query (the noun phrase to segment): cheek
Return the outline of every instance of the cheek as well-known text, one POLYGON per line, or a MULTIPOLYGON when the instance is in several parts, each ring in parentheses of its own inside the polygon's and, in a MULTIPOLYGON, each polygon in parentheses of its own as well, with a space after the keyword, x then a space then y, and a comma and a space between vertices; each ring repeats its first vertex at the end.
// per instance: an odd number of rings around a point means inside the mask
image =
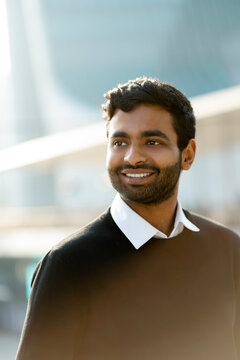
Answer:
POLYGON ((119 160, 119 156, 116 155, 118 154, 115 154, 114 150, 108 147, 106 157, 106 167, 109 168, 115 167, 115 164, 116 166, 119 160))
POLYGON ((178 159, 179 161, 179 155, 178 151, 172 151, 166 148, 162 148, 161 151, 155 152, 151 152, 151 154, 149 154, 148 159, 161 166, 167 166, 170 164, 175 164, 178 159))

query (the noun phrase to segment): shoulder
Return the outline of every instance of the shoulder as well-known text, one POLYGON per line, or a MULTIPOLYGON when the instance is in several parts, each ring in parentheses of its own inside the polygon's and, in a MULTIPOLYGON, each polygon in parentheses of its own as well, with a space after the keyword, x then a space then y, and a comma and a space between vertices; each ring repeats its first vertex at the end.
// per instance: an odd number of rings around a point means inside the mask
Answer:
POLYGON ((94 220, 54 246, 46 256, 49 261, 53 259, 68 269, 78 269, 82 268, 89 269, 100 266, 112 259, 117 257, 124 253, 131 251, 131 244, 114 222, 110 213, 110 209, 107 209, 104 213, 94 220))
POLYGON ((239 245, 240 243, 240 238, 238 234, 229 228, 218 222, 201 215, 187 211, 184 210, 188 219, 194 223, 200 230, 201 235, 212 236, 225 239, 231 239, 232 241, 236 241, 239 245))

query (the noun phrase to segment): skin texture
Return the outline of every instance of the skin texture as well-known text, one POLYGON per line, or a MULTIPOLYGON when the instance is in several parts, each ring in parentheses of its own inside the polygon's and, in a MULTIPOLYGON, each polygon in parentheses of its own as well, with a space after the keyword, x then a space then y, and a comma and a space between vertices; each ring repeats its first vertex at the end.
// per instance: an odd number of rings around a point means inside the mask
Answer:
POLYGON ((181 170, 188 170, 193 162, 195 153, 195 141, 191 139, 185 149, 181 153, 177 145, 177 135, 172 125, 172 118, 171 114, 161 107, 157 105, 147 105, 138 106, 129 112, 124 112, 119 109, 116 111, 109 124, 108 133, 107 169, 113 186, 120 194, 124 201, 135 211, 141 216, 158 229, 168 235, 170 234, 173 227, 175 211, 176 211, 178 187, 181 170))

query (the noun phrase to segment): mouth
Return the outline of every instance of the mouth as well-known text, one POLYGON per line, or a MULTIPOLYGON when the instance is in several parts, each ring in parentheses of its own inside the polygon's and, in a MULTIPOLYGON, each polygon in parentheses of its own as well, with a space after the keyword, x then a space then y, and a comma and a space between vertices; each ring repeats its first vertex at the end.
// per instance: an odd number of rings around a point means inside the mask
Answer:
POLYGON ((124 174, 126 177, 135 178, 141 178, 146 177, 151 175, 153 173, 145 173, 135 174, 128 173, 124 174))
POLYGON ((148 179, 154 175, 154 172, 152 171, 140 169, 132 170, 134 169, 127 169, 123 171, 122 170, 121 174, 127 181, 128 183, 133 184, 137 184, 146 182, 148 179))

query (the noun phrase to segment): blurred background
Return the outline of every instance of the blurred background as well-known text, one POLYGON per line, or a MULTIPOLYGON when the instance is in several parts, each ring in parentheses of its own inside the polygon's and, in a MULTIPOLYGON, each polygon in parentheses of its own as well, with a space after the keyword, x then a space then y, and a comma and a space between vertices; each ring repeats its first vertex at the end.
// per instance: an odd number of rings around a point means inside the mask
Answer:
POLYGON ((48 250, 51 246, 95 217, 111 203, 114 193, 108 181, 105 169, 106 140, 100 105, 104 101, 103 94, 111 88, 130 79, 145 75, 172 83, 191 98, 197 119, 197 136, 198 148, 196 161, 191 171, 182 174, 180 196, 183 206, 219 221, 240 233, 240 21, 240 2, 236 0, 101 0, 0 0, 0 359, 14 359, 24 318, 31 275, 36 263, 48 250))

